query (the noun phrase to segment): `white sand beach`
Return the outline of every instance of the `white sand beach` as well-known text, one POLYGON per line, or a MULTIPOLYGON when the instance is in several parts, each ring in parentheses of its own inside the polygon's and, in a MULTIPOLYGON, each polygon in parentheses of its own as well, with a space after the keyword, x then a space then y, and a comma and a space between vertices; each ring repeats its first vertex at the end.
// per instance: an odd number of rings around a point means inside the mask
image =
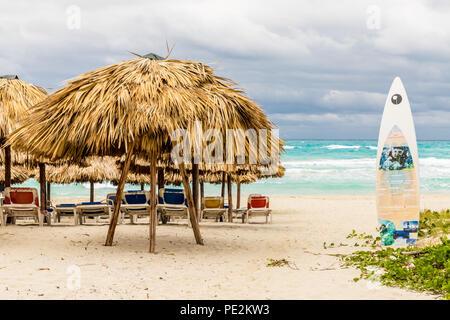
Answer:
MULTIPOLYGON (((364 280, 354 283, 352 279, 359 276, 359 272, 352 268, 342 268, 340 259, 329 254, 347 253, 362 248, 346 247, 324 249, 323 242, 333 243, 347 242, 346 237, 353 229, 375 235, 376 221, 375 196, 295 196, 271 197, 271 206, 274 210, 272 224, 254 224, 201 222, 201 231, 205 241, 205 246, 195 245, 192 231, 183 220, 178 224, 158 225, 157 230, 157 254, 148 253, 148 225, 143 223, 138 225, 118 225, 113 248, 103 246, 108 225, 93 225, 73 226, 67 219, 60 224, 40 228, 36 225, 10 225, 0 228, 0 299, 7 299, 435 299, 433 295, 382 286, 374 282, 364 280), (287 259, 292 262, 291 267, 266 267, 269 259, 287 259), (76 283, 77 270, 81 270, 79 288, 76 283)), ((438 209, 450 207, 450 195, 424 195, 421 204, 422 208, 438 209)), ((252 222, 262 222, 263 218, 256 217, 252 222)))

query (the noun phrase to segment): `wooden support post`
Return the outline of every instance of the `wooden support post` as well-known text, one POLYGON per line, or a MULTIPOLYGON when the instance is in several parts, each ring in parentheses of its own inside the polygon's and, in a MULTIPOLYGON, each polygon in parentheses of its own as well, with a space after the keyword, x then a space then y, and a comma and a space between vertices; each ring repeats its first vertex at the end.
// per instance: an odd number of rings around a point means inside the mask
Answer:
POLYGON ((47 197, 47 201, 50 202, 51 200, 50 191, 51 193, 51 183, 47 181, 47 192, 46 190, 47 197))
POLYGON ((221 197, 224 198, 225 194, 225 183, 226 179, 225 172, 223 172, 222 175, 222 184, 221 193, 221 197))
POLYGON ((200 180, 200 203, 204 202, 203 201, 204 195, 204 184, 203 180, 200 180))
POLYGON ((193 199, 192 194, 190 188, 190 186, 186 172, 184 163, 181 163, 179 166, 181 176, 182 176, 183 183, 185 195, 187 199, 188 203, 189 216, 194 234, 196 241, 197 244, 203 245, 204 243, 200 233, 200 230, 198 222, 197 216, 195 213, 193 199))
POLYGON ((90 181, 90 202, 93 202, 94 200, 94 182, 92 181, 90 181))
POLYGON ((233 210, 232 191, 232 186, 231 175, 229 172, 227 175, 227 180, 228 198, 228 222, 233 222, 233 210))
MULTIPOLYGON (((40 192, 40 209, 42 214, 46 211, 47 207, 46 184, 45 163, 39 163, 39 172, 40 192)), ((47 216, 47 224, 51 226, 51 218, 47 216)))
POLYGON ((153 154, 151 158, 150 177, 150 215, 149 238, 149 252, 154 254, 155 250, 156 234, 157 214, 156 207, 157 201, 156 192, 157 194, 156 185, 156 154, 153 154))
POLYGON ((135 143, 135 139, 129 146, 126 156, 125 162, 122 170, 120 179, 117 188, 113 214, 110 223, 105 244, 105 246, 112 246, 113 242, 114 235, 119 216, 121 202, 123 195, 123 190, 126 180, 128 174, 135 143))
POLYGON ((144 185, 145 187, 144 183, 141 183, 141 191, 144 191, 144 185))
POLYGON ((5 187, 10 187, 11 185, 11 148, 10 146, 6 146, 5 149, 5 187))
POLYGON ((236 208, 238 209, 240 208, 241 192, 241 183, 239 182, 237 182, 237 201, 236 208))
POLYGON ((40 200, 40 205, 41 211, 47 210, 46 209, 46 185, 45 168, 45 164, 43 163, 39 163, 39 172, 40 192, 40 197, 39 202, 40 200))
POLYGON ((192 186, 194 206, 197 217, 199 219, 200 214, 199 205, 199 179, 198 181, 199 173, 199 168, 198 164, 193 163, 192 166, 192 186))
POLYGON ((158 179, 158 190, 164 188, 165 183, 164 174, 164 168, 159 168, 158 171, 158 175, 157 173, 158 177, 157 177, 158 179))

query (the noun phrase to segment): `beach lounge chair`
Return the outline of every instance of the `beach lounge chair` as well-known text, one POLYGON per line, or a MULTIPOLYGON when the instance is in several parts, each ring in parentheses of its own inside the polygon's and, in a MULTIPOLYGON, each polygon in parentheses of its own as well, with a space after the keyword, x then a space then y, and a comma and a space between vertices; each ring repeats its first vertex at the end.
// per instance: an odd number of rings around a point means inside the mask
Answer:
MULTIPOLYGON (((116 193, 109 193, 111 194, 107 194, 106 199, 106 201, 105 201, 109 208, 110 212, 110 216, 112 216, 114 209, 115 201, 116 197, 116 193)), ((120 213, 119 219, 119 223, 123 223, 123 220, 124 218, 122 213, 120 213)), ((123 206, 124 202, 122 199, 122 204, 123 206)))
POLYGON ((61 217, 66 216, 73 216, 74 221, 74 225, 78 225, 78 216, 76 208, 76 204, 58 204, 54 206, 55 216, 55 221, 59 222, 61 221, 61 217))
POLYGON ((266 223, 272 222, 272 216, 271 209, 269 209, 269 199, 267 196, 255 195, 250 195, 248 198, 247 208, 247 212, 242 216, 243 223, 249 223, 249 218, 252 216, 266 216, 266 223))
POLYGON ((4 205, 1 207, 2 211, 0 215, 1 221, 3 226, 6 226, 7 216, 13 217, 14 222, 16 217, 32 217, 37 220, 40 226, 43 226, 44 218, 45 213, 40 211, 39 203, 38 192, 36 188, 29 188, 7 187, 5 190, 5 194, 4 205))
POLYGON ((224 221, 224 217, 227 209, 225 208, 224 207, 224 198, 219 196, 207 196, 202 199, 201 211, 201 215, 200 220, 204 218, 211 218, 209 217, 215 218, 215 221, 224 221))
POLYGON ((83 202, 81 203, 76 205, 77 215, 79 219, 80 224, 81 224, 85 221, 86 217, 95 217, 98 222, 98 218, 108 216, 106 217, 110 218, 110 208, 107 203, 97 202, 83 202))
MULTIPOLYGON (((238 208, 234 208, 232 211, 233 215, 233 219, 242 219, 243 224, 245 221, 245 216, 247 212, 248 209, 247 204, 245 206, 238 208)), ((249 197, 257 196, 261 196, 261 194, 250 194, 249 197)), ((226 208, 228 208, 228 207, 226 204, 226 208)))
POLYGON ((125 216, 130 216, 130 222, 134 224, 139 216, 146 215, 150 215, 150 191, 138 191, 128 191, 123 194, 123 202, 121 205, 122 221, 125 216))
MULTIPOLYGON (((172 218, 178 217, 178 218, 189 218, 187 203, 183 189, 160 188, 158 194, 159 192, 159 203, 157 207, 159 212, 162 223, 165 224, 172 218)), ((190 220, 188 219, 188 223, 190 226, 190 220)))

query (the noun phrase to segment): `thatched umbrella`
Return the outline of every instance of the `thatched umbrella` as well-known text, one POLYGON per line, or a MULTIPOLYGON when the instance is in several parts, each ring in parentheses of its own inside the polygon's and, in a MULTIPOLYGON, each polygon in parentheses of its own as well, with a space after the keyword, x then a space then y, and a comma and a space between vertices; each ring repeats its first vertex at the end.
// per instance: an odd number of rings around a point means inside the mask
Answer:
MULTIPOLYGON (((46 94, 44 89, 21 80, 15 75, 6 75, 4 76, 0 76, 0 147, 3 146, 9 134, 18 127, 19 122, 23 120, 28 115, 29 109, 33 105, 39 102, 45 98, 46 94)), ((11 149, 9 145, 7 145, 4 152, 5 156, 4 160, 5 168, 4 173, 5 187, 9 187, 11 184, 11 149)))
MULTIPOLYGON (((154 252, 156 223, 156 163, 158 154, 168 153, 172 150, 171 134, 177 129, 186 129, 192 133, 195 120, 200 120, 210 128, 262 128, 271 129, 272 125, 259 107, 249 99, 243 96, 239 90, 233 88, 234 83, 226 79, 215 76, 211 68, 201 63, 178 60, 168 60, 152 54, 105 67, 86 73, 71 80, 67 86, 55 92, 42 102, 34 106, 31 114, 24 125, 11 136, 10 143, 15 147, 28 151, 36 156, 43 156, 54 160, 63 158, 77 160, 93 155, 126 156, 116 197, 121 198, 132 155, 136 154, 151 160, 151 184, 150 252, 154 252)), ((187 179, 183 179, 189 206, 191 223, 197 243, 203 244, 196 215, 194 214, 192 197, 187 179)), ((111 246, 120 208, 120 200, 115 206, 105 245, 111 246)), ((181 176, 186 177, 184 164, 180 163, 181 176)))
MULTIPOLYGON (((93 156, 86 158, 81 164, 69 163, 50 165, 47 168, 47 182, 52 183, 65 184, 90 182, 90 201, 94 201, 94 184, 109 181, 116 185, 119 184, 121 173, 117 164, 117 159, 108 156, 102 157, 93 156)), ((145 175, 136 174, 129 172, 126 179, 126 183, 141 184, 148 184, 150 181, 149 177, 145 175)))
POLYGON ((112 157, 88 157, 81 163, 59 163, 47 166, 47 172, 46 179, 47 183, 54 183, 65 184, 90 182, 90 201, 94 201, 94 183, 114 180, 120 178, 120 173, 116 165, 116 160, 112 157))
MULTIPOLYGON (((11 184, 17 184, 22 183, 29 179, 32 175, 30 171, 23 167, 11 167, 11 184)), ((4 165, 0 165, 0 185, 4 185, 5 183, 5 178, 4 180, 5 174, 5 167, 4 165)))
MULTIPOLYGON (((143 185, 151 183, 149 175, 137 174, 130 172, 129 172, 127 176, 126 181, 127 183, 141 185, 141 190, 143 190, 143 185)), ((120 178, 120 176, 117 177, 117 178, 110 180, 114 185, 118 185, 120 178)))
MULTIPOLYGON (((256 165, 238 166, 234 166, 235 170, 233 172, 217 171, 206 169, 200 164, 199 174, 201 199, 204 193, 203 187, 203 183, 220 184, 230 181, 230 188, 232 183, 237 184, 237 209, 240 205, 241 191, 241 184, 250 184, 262 179, 273 178, 282 178, 285 173, 285 169, 282 165, 278 165, 276 169, 272 172, 266 173, 263 174, 265 167, 256 165), (224 173, 226 178, 224 180, 224 173)), ((160 161, 157 165, 164 170, 164 181, 169 184, 180 186, 183 182, 183 179, 178 168, 172 165, 167 165, 160 161)), ((130 164, 130 171, 134 174, 145 177, 150 173, 150 165, 148 162, 141 159, 137 159, 130 164)), ((190 182, 194 183, 193 174, 193 165, 187 167, 186 172, 189 174, 190 182)), ((119 166, 124 165, 121 162, 119 166)))

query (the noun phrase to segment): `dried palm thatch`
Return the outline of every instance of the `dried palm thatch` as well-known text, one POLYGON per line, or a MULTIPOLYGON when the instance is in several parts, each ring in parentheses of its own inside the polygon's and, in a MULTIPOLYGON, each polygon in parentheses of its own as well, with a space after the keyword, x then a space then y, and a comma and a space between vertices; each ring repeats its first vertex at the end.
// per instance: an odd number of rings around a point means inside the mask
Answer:
POLYGON ((115 163, 115 159, 111 157, 90 157, 84 160, 83 165, 73 164, 67 164, 47 166, 47 173, 46 178, 48 182, 64 184, 90 182, 99 182, 110 181, 116 179, 121 175, 115 163))
POLYGON ((175 129, 187 129, 192 131, 195 120, 200 120, 206 128, 234 128, 239 129, 258 128, 271 129, 272 125, 260 108, 239 90, 234 88, 234 83, 230 80, 215 76, 212 69, 202 63, 178 60, 153 60, 143 57, 101 68, 81 75, 70 81, 67 86, 48 96, 48 98, 34 106, 24 126, 16 131, 9 141, 16 148, 29 151, 35 156, 43 156, 53 160, 64 158, 69 159, 79 159, 92 155, 106 155, 119 156, 123 155, 132 141, 136 141, 133 152, 147 157, 151 154, 170 152, 172 146, 170 135, 175 129))
MULTIPOLYGON (((16 150, 11 150, 11 164, 15 166, 22 166, 28 168, 34 166, 35 162, 34 158, 25 152, 15 151, 16 150)), ((0 152, 0 163, 1 165, 5 164, 5 154, 4 152, 0 152)))
MULTIPOLYGON (((201 163, 199 165, 199 175, 202 181, 212 183, 222 183, 222 172, 230 172, 232 177, 232 182, 238 182, 240 176, 248 176, 248 184, 259 179, 268 178, 279 178, 283 177, 285 173, 285 169, 282 165, 276 164, 273 171, 267 170, 268 166, 264 165, 234 165, 228 166, 232 169, 227 170, 226 165, 218 164, 215 166, 207 166, 201 163), (251 176, 255 176, 255 180, 252 179, 251 176)), ((158 169, 160 168, 164 169, 165 175, 165 181, 171 184, 178 183, 181 181, 180 171, 177 165, 167 161, 158 161, 157 164, 158 169)), ((132 160, 130 167, 130 172, 141 175, 149 175, 151 170, 149 161, 138 158, 132 160)), ((192 164, 185 165, 187 174, 192 175, 192 164)), ((121 159, 116 162, 121 169, 123 166, 123 159, 121 159)))
MULTIPOLYGON (((226 172, 235 173, 241 171, 250 171, 255 174, 260 175, 266 171, 266 175, 274 177, 279 174, 279 170, 285 170, 281 166, 279 160, 282 152, 284 152, 284 141, 273 136, 269 138, 274 140, 274 143, 278 143, 278 148, 276 151, 278 154, 278 162, 273 162, 274 159, 271 159, 272 153, 272 143, 268 143, 266 155, 261 156, 257 159, 264 163, 254 164, 249 164, 248 155, 243 164, 236 163, 234 164, 227 164, 225 159, 223 159, 223 163, 208 163, 202 162, 198 164, 199 170, 201 172, 209 172, 213 173, 218 172, 226 172)), ((150 162, 144 158, 134 156, 130 164, 130 171, 139 174, 150 174, 150 162)), ((179 173, 179 165, 172 162, 171 156, 169 153, 165 153, 158 156, 157 167, 167 170, 174 170, 179 173)), ((118 166, 122 168, 125 161, 125 156, 122 156, 117 162, 118 166)), ((185 163, 186 170, 190 172, 192 169, 192 163, 185 163)), ((236 154, 234 158, 236 162, 236 154)))
POLYGON ((0 76, 0 138, 5 138, 14 130, 18 128, 19 124, 29 113, 29 108, 44 99, 46 95, 46 91, 44 89, 21 80, 19 80, 17 76, 0 76))
MULTIPOLYGON (((0 146, 2 148, 8 135, 19 126, 19 124, 24 118, 28 116, 30 107, 43 99, 46 95, 45 90, 21 80, 20 81, 16 75, 9 75, 5 76, 0 76, 0 146)), ((24 158, 21 154, 15 153, 11 158, 11 147, 7 145, 4 149, 4 156, 2 151, 2 161, 5 165, 5 168, 3 172, 4 176, 5 186, 9 187, 13 179, 11 166, 11 162, 16 163, 20 162, 24 163, 20 157, 24 158)))
MULTIPOLYGON (((13 184, 17 184, 25 182, 27 180, 33 176, 32 172, 23 167, 19 166, 17 167, 11 167, 11 183, 13 184)), ((5 167, 4 165, 0 165, 0 184, 4 184, 5 182, 5 178, 4 180, 5 174, 5 167)))
MULTIPOLYGON (((89 182, 100 183, 105 181, 109 181, 117 185, 120 179, 120 170, 117 164, 117 158, 107 156, 103 157, 96 157, 92 156, 87 158, 80 164, 68 164, 68 163, 58 166, 51 166, 47 167, 48 172, 47 177, 48 182, 55 183, 62 183, 64 184, 89 182)), ((126 179, 126 183, 139 184, 148 184, 150 180, 149 175, 137 174, 129 172, 126 179)))
MULTIPOLYGON (((127 176, 126 181, 127 183, 140 185, 145 184, 150 184, 150 176, 148 175, 141 174, 137 174, 129 172, 127 176)), ((114 179, 110 180, 114 185, 119 185, 120 175, 114 179)))

